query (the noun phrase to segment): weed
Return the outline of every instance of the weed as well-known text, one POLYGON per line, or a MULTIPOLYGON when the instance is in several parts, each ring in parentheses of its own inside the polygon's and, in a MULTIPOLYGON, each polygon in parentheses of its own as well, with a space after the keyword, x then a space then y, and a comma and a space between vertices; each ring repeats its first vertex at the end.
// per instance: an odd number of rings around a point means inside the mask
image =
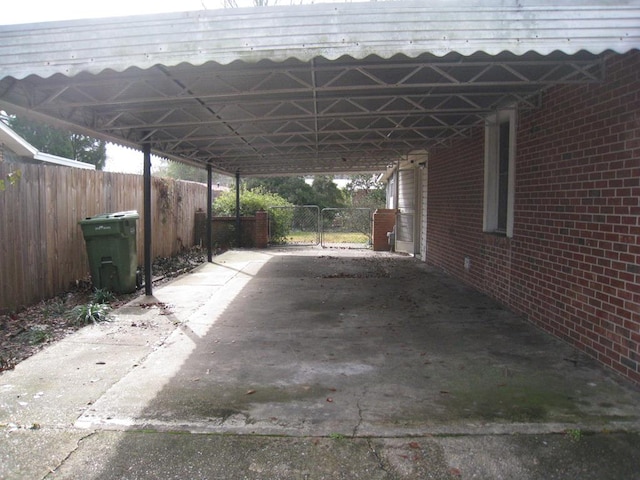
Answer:
POLYGON ((91 297, 92 302, 98 304, 105 304, 109 303, 115 299, 115 297, 113 293, 106 289, 102 289, 96 288, 92 294, 91 297))
POLYGON ((60 298, 55 298, 45 303, 43 310, 43 314, 45 318, 58 317, 64 315, 67 308, 64 301, 60 298))
POLYGON ((334 440, 343 440, 346 438, 344 434, 338 433, 330 433, 328 437, 334 440))
POLYGON ((88 304, 79 305, 73 308, 69 314, 69 320, 76 325, 82 325, 92 323, 96 323, 110 320, 110 309, 109 305, 100 303, 86 303, 88 304))
POLYGON ((34 325, 29 328, 28 334, 29 342, 31 345, 35 345, 43 343, 51 337, 51 333, 48 329, 47 325, 34 325))
POLYGON ((569 439, 573 442, 578 442, 581 440, 582 436, 582 431, 579 429, 566 429, 565 433, 569 439))

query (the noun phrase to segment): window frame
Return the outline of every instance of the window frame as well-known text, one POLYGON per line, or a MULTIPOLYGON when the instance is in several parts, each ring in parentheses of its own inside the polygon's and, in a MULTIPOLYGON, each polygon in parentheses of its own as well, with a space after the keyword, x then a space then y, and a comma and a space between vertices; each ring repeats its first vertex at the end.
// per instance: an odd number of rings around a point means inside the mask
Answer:
POLYGON ((484 203, 483 226, 483 232, 509 237, 513 237, 514 217, 515 182, 516 130, 516 108, 501 109, 487 118, 485 128, 484 203), (509 143, 507 147, 508 161, 508 171, 504 179, 507 183, 506 204, 501 207, 507 210, 504 214, 506 222, 505 226, 499 225, 500 215, 500 188, 501 184, 500 177, 500 163, 501 143, 500 139, 501 125, 509 124, 509 143))

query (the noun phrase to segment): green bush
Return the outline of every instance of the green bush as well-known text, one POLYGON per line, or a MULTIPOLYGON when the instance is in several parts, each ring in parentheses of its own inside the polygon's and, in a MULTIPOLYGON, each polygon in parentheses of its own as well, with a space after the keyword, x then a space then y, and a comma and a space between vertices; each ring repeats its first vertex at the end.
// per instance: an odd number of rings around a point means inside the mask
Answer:
MULTIPOLYGON (((283 241, 289 233, 293 211, 288 209, 277 208, 269 210, 270 207, 289 207, 294 206, 278 194, 265 191, 261 186, 253 189, 246 189, 242 188, 240 194, 240 212, 241 216, 253 216, 257 211, 262 210, 269 212, 271 232, 270 233, 270 241, 283 241)), ((213 205, 213 214, 219 216, 235 216, 236 204, 236 193, 233 189, 217 197, 213 205)))

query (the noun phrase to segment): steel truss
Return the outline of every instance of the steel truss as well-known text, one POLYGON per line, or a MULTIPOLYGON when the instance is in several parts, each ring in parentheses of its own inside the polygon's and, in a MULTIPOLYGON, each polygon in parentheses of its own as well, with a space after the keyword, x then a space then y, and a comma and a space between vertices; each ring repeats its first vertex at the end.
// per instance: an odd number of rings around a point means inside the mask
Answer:
POLYGON ((598 82, 604 78, 602 57, 586 54, 577 57, 560 54, 546 57, 535 54, 522 56, 478 54, 470 57, 451 55, 442 58, 426 55, 414 59, 398 56, 388 60, 372 57, 362 60, 344 58, 334 61, 318 58, 306 63, 295 60, 279 63, 234 64, 222 66, 214 63, 197 66, 184 64, 171 68, 159 66, 144 71, 132 68, 123 72, 105 71, 96 75, 82 74, 70 79, 61 75, 45 79, 33 76, 19 81, 8 77, 0 81, 0 105, 8 110, 17 105, 30 114, 56 118, 63 124, 71 125, 114 141, 134 146, 150 141, 155 152, 170 158, 185 159, 197 165, 211 163, 216 170, 233 173, 239 170, 245 175, 266 174, 368 171, 384 169, 393 159, 417 149, 427 149, 466 135, 496 109, 510 105, 523 109, 538 108, 544 90, 552 85, 598 82))

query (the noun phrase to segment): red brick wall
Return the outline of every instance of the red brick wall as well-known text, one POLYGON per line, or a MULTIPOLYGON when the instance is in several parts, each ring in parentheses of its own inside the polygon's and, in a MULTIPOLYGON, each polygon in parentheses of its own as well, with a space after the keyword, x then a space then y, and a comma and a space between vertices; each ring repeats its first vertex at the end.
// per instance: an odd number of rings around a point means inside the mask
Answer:
POLYGON ((544 93, 542 109, 518 112, 514 237, 510 239, 482 233, 484 135, 481 127, 451 148, 432 151, 429 162, 428 211, 428 261, 441 267, 525 315, 531 321, 574 345, 631 380, 640 382, 640 51, 607 60, 605 81, 599 84, 555 87, 544 93), (469 272, 464 269, 464 256, 471 260, 469 272))
POLYGON ((377 209, 373 215, 373 251, 389 251, 393 248, 389 243, 388 232, 392 232, 396 222, 396 210, 392 209, 377 209))
MULTIPOLYGON (((245 216, 241 217, 241 240, 243 248, 266 248, 268 245, 269 234, 268 229, 268 212, 258 211, 255 216, 245 216)), ((236 221, 236 217, 213 217, 212 228, 212 243, 215 248, 225 248, 237 247, 236 221)), ((195 214, 194 227, 195 231, 194 244, 198 244, 202 245, 206 244, 206 212, 198 210, 195 214)))

